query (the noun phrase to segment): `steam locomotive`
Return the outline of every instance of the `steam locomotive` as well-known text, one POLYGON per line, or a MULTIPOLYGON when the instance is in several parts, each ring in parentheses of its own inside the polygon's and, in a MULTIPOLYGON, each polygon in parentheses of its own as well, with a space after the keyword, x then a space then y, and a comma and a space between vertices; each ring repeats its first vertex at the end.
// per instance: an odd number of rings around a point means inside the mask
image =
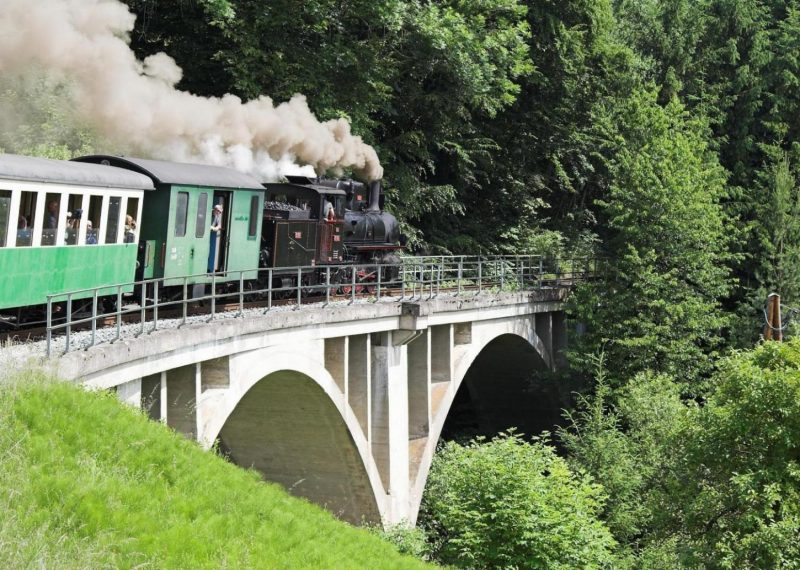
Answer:
MULTIPOLYGON (((323 278, 343 279, 339 265, 384 263, 387 280, 402 248, 397 220, 384 210, 380 181, 367 184, 351 180, 288 177, 286 182, 262 184, 251 176, 228 168, 97 154, 64 161, 0 154, 0 325, 15 326, 41 318, 46 296, 85 289, 72 295, 72 300, 90 299, 96 287, 109 287, 100 294, 116 295, 133 292, 133 280, 158 281, 161 295, 188 288, 199 297, 211 284, 236 286, 244 279, 263 286, 268 278, 276 288, 320 283, 323 278)), ((376 276, 365 268, 358 279, 368 281, 376 276)))
MULTIPOLYGON (((261 267, 284 268, 295 266, 312 266, 321 267, 332 264, 385 264, 388 270, 399 262, 396 252, 402 248, 397 219, 383 210, 383 198, 380 181, 368 185, 352 180, 330 180, 291 176, 286 183, 265 183, 266 195, 262 236, 261 267)), ((318 283, 321 272, 309 271, 305 278, 308 284, 318 283)), ((283 286, 292 286, 293 272, 280 272, 283 286)), ((334 280, 342 280, 344 276, 336 273, 334 280)), ((384 279, 391 279, 394 275, 386 274, 384 279)), ((362 274, 360 280, 371 278, 362 274)))

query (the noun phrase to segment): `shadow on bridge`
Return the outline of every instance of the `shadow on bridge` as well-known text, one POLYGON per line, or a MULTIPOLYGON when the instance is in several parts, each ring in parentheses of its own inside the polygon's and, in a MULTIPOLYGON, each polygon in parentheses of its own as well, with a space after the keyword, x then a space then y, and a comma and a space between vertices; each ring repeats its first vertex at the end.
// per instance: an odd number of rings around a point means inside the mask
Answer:
POLYGON ((257 470, 268 481, 279 483, 293 494, 324 506, 341 518, 353 523, 376 522, 381 519, 364 465, 348 428, 335 405, 321 387, 312 378, 297 372, 284 370, 273 373, 256 383, 244 396, 228 418, 219 435, 220 451, 236 464, 257 470))
POLYGON ((465 442, 479 436, 490 438, 511 428, 527 436, 535 436, 544 431, 552 431, 560 424, 562 408, 566 407, 569 394, 565 394, 556 374, 550 370, 542 357, 527 340, 513 334, 505 334, 491 341, 482 351, 469 368, 455 396, 440 436, 440 440, 465 442))

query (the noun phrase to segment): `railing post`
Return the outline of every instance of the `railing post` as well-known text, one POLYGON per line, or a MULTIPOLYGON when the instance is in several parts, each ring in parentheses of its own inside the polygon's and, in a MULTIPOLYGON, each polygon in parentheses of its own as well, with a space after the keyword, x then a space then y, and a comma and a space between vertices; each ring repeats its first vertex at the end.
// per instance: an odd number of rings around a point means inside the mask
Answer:
POLYGON ((266 312, 270 310, 272 306, 272 300, 273 278, 273 270, 271 267, 268 271, 268 303, 266 312))
POLYGON ((406 266, 405 262, 401 261, 400 269, 398 273, 400 277, 401 285, 401 293, 400 300, 402 301, 405 297, 405 287, 407 275, 406 266))
POLYGON ((301 305, 302 301, 301 297, 302 285, 302 269, 298 266, 297 273, 297 293, 296 297, 297 303, 297 309, 299 309, 301 305))
POLYGON ((463 264, 463 256, 461 256, 459 260, 458 270, 457 285, 457 292, 459 296, 462 291, 463 264))
POLYGON ((351 297, 350 304, 353 304, 355 301, 356 279, 356 266, 354 263, 351 267, 351 289, 350 294, 351 297))
POLYGON ((184 276, 183 278, 182 291, 182 321, 180 326, 185 325, 187 321, 188 305, 188 277, 184 276))
POLYGON ((158 321, 159 299, 159 283, 156 279, 154 282, 154 303, 153 307, 154 319, 154 325, 152 330, 154 331, 157 329, 158 321))
POLYGON ((482 271, 482 267, 483 265, 482 260, 479 256, 478 261, 478 294, 482 293, 482 278, 483 280, 482 271))
POLYGON ((326 285, 325 283, 326 297, 325 306, 330 305, 330 287, 331 269, 329 265, 326 268, 326 285))
POLYGON ((90 346, 94 346, 96 338, 96 328, 98 297, 98 292, 96 288, 93 292, 92 309, 92 315, 91 338, 91 342, 90 346))
POLYGON ((505 262, 503 258, 499 258, 500 266, 500 291, 504 291, 505 281, 505 262))
POLYGON ((66 327, 65 348, 64 353, 68 353, 70 348, 71 326, 72 300, 72 294, 70 293, 67 297, 67 306, 65 318, 66 320, 66 327))
POLYGON ((145 313, 146 309, 146 282, 142 282, 140 298, 140 330, 139 335, 143 334, 144 330, 146 315, 145 313))
POLYGON ((244 298, 243 300, 244 294, 243 292, 244 288, 244 272, 242 271, 240 272, 239 289, 239 311, 237 316, 243 316, 243 306, 244 298))
POLYGON ((216 309, 216 273, 212 273, 211 294, 211 315, 209 321, 213 320, 215 315, 216 309))
POLYGON ((51 352, 52 330, 52 302, 53 300, 52 295, 47 295, 47 304, 46 327, 46 354, 49 359, 51 352))
POLYGON ((376 300, 379 300, 381 295, 382 275, 382 265, 378 263, 377 268, 377 281, 376 296, 377 294, 376 300))
POLYGON ((436 298, 440 294, 442 283, 445 278, 446 280, 447 272, 444 257, 443 257, 441 266, 439 268, 438 274, 438 278, 436 284, 436 298))
POLYGON ((121 328, 122 306, 122 285, 118 285, 117 288, 116 315, 116 324, 115 322, 116 330, 116 334, 115 341, 119 341, 121 337, 121 328))

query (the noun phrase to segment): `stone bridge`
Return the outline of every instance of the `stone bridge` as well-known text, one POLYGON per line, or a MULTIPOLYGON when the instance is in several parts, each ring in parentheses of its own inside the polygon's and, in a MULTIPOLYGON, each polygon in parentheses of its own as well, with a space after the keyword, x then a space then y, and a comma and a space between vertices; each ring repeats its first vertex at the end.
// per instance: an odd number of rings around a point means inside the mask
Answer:
POLYGON ((529 433, 536 428, 535 418, 547 407, 530 387, 532 376, 557 369, 566 341, 563 302, 565 287, 518 293, 485 294, 407 302, 387 301, 347 306, 280 311, 250 318, 229 318, 160 331, 134 339, 67 354, 52 362, 61 377, 98 389, 115 389, 119 397, 210 449, 214 444, 236 464, 258 470, 266 480, 279 483, 296 495, 306 497, 351 522, 414 523, 437 444, 460 387, 482 430, 489 434, 514 425, 529 433))

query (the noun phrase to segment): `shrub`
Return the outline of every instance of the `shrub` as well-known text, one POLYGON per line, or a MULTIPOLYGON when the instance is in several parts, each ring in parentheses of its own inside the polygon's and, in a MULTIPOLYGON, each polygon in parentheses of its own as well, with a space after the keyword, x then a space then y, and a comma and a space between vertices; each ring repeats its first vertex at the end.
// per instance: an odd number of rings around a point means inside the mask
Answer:
POLYGON ((442 448, 434 460, 425 494, 421 522, 427 530, 435 548, 434 558, 440 562, 464 568, 599 568, 612 566, 615 543, 608 529, 596 518, 604 502, 603 490, 586 475, 573 473, 553 449, 542 442, 528 443, 512 432, 501 435, 489 442, 479 439, 463 446, 451 441, 442 448))

